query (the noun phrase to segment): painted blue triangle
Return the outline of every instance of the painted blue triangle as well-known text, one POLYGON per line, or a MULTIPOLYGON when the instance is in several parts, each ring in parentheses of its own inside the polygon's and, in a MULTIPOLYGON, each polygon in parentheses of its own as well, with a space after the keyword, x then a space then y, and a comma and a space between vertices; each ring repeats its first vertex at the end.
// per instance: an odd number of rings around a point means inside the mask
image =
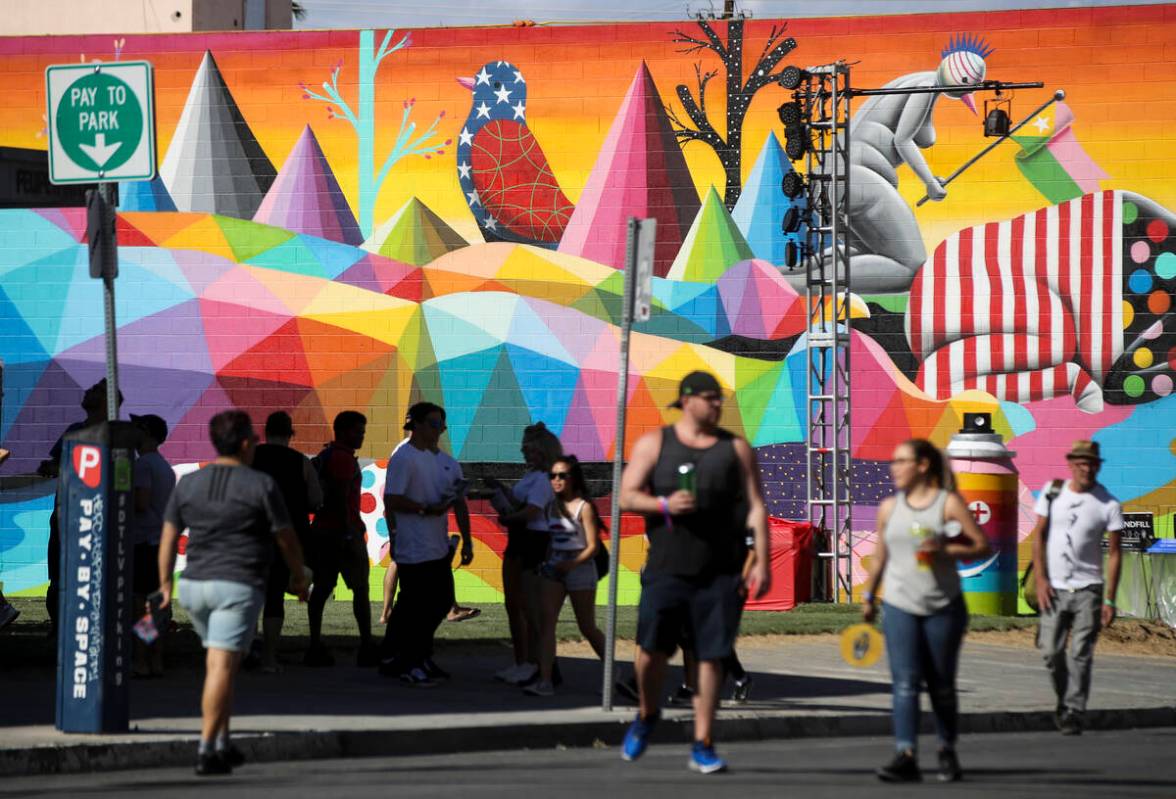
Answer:
POLYGON ((506 349, 513 371, 532 421, 543 421, 547 427, 557 434, 561 432, 567 414, 573 402, 580 371, 578 366, 548 356, 523 347, 507 343, 506 349))
MULTIPOLYGON (((11 427, 18 418, 50 363, 48 359, 38 361, 10 362, 6 360, 3 377, 5 400, 0 408, 0 440, 9 442, 11 427)), ((43 450, 47 453, 49 447, 48 443, 43 450)))
POLYGON ((75 246, 79 243, 73 235, 34 211, 23 209, 0 210, 0 239, 3 243, 3 257, 0 261, 0 278, 5 278, 7 273, 26 264, 44 259, 51 252, 75 246))
MULTIPOLYGON (((10 299, 5 288, 0 287, 0 361, 10 368, 13 364, 46 361, 49 353, 44 343, 30 327, 17 307, 10 299)), ((23 286, 8 284, 10 288, 16 292, 23 291, 23 286)), ((5 376, 6 391, 12 390, 5 376)))
POLYGON ((175 212, 177 208, 170 194, 160 177, 156 175, 151 181, 120 181, 118 187, 119 202, 118 207, 120 211, 129 212, 175 212))
POLYGON ((318 259, 321 265, 325 276, 329 279, 334 279, 369 253, 358 247, 314 236, 303 234, 294 237, 302 242, 318 259))
POLYGON ((797 238, 796 234, 784 235, 780 227, 785 214, 796 202, 784 195, 781 185, 784 175, 794 170, 786 158, 774 132, 769 132, 749 175, 740 198, 732 212, 732 217, 751 247, 756 257, 778 264, 784 263, 784 250, 788 240, 797 238))
POLYGON ((496 346, 443 361, 438 357, 438 368, 449 436, 453 450, 460 457, 465 457, 465 447, 471 432, 473 419, 477 413, 492 377, 493 369, 498 360, 500 346, 496 346))
MULTIPOLYGON (((49 354, 57 353, 57 343, 61 330, 75 321, 68 318, 66 312, 71 287, 83 279, 88 283, 100 287, 100 282, 89 279, 87 250, 75 243, 73 247, 50 254, 10 271, 3 276, 5 289, 16 312, 37 338, 42 349, 49 354)), ((98 287, 98 315, 102 319, 101 291, 98 287)))
POLYGON ((489 382, 482 396, 468 435, 461 450, 461 459, 477 461, 519 462, 521 458, 519 443, 523 429, 532 422, 532 418, 505 348, 499 348, 489 382))

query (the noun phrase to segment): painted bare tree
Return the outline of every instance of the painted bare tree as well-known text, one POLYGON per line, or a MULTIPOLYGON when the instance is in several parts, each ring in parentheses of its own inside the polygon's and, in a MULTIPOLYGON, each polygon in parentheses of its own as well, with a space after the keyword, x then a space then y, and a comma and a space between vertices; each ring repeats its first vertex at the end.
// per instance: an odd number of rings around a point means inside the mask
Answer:
POLYGON ((415 137, 417 126, 411 119, 415 99, 404 102, 399 131, 390 151, 377 173, 375 165, 376 73, 383 59, 403 48, 411 46, 411 34, 406 34, 393 44, 394 31, 387 30, 379 47, 375 48, 375 31, 363 30, 359 32, 358 63, 358 100, 354 110, 342 96, 339 87, 339 76, 343 65, 342 60, 334 66, 329 80, 322 83, 322 94, 300 83, 304 98, 328 103, 327 112, 330 117, 344 119, 352 125, 357 137, 359 195, 358 200, 358 225, 366 239, 374 230, 374 213, 377 197, 392 167, 400 160, 408 156, 422 155, 426 158, 443 153, 452 140, 436 141, 437 129, 444 115, 443 110, 425 130, 415 137))
POLYGON ((786 25, 774 25, 760 55, 748 75, 744 79, 744 21, 740 19, 727 20, 726 43, 721 39, 711 21, 700 18, 697 22, 703 36, 676 29, 672 35, 674 41, 683 45, 679 52, 689 54, 709 50, 718 56, 725 70, 727 118, 722 135, 708 117, 705 95, 708 83, 719 74, 719 69, 703 71, 701 63, 696 63, 697 100, 687 85, 677 85, 677 94, 690 124, 686 124, 670 106, 666 108, 679 142, 684 145, 692 141, 702 142, 714 150, 724 169, 725 175, 724 203, 728 210, 733 209, 742 191, 741 163, 743 122, 754 95, 761 89, 779 79, 779 72, 772 72, 797 45, 793 37, 785 37, 786 25))

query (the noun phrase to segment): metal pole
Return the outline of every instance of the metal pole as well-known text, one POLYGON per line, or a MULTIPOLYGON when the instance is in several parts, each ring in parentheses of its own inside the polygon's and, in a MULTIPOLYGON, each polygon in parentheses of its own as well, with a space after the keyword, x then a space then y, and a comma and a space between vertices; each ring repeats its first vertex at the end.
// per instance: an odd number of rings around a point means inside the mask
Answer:
MULTIPOLYGON (((1052 98, 1033 111, 1007 133, 997 139, 954 171, 940 184, 945 186, 953 181, 983 157, 1009 138, 1032 119, 1051 105, 1065 98, 1065 90, 1057 90, 1052 98)), ((917 207, 921 206, 929 200, 929 196, 925 195, 916 203, 917 207)))
MULTIPOLYGON (((938 85, 927 87, 856 89, 851 91, 850 95, 854 97, 906 95, 960 92, 961 86, 938 85)), ((1012 89, 1020 89, 1043 88, 1044 84, 1040 81, 1008 83, 996 81, 987 81, 970 88, 970 92, 987 91, 1002 91, 1012 89)))
POLYGON ((107 396, 107 421, 116 421, 119 415, 119 397, 117 358, 117 335, 116 328, 114 276, 117 270, 116 205, 115 183, 110 182, 100 182, 99 188, 105 207, 106 216, 105 223, 103 283, 105 326, 107 396))
POLYGON ((610 563, 605 655, 603 664, 602 709, 607 712, 612 710, 613 701, 616 634, 616 614, 618 598, 621 534, 620 486, 623 473, 628 376, 630 355, 630 338, 633 316, 633 294, 635 279, 639 220, 631 216, 628 221, 624 278, 616 420, 615 449, 613 468, 610 525, 611 534, 610 563))

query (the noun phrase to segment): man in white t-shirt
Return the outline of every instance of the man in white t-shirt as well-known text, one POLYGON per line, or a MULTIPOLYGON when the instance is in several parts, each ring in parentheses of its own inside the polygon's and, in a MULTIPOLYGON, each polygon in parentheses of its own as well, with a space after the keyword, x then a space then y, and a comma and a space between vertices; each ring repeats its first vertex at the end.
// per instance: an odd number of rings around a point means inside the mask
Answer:
POLYGON ((463 491, 464 482, 459 463, 438 450, 438 441, 445 427, 444 410, 432 403, 422 402, 411 406, 405 426, 410 438, 395 450, 389 460, 385 482, 385 507, 394 514, 395 525, 390 527, 392 556, 398 567, 399 594, 390 619, 382 651, 381 673, 416 687, 430 687, 446 675, 431 659, 434 633, 452 607, 455 596, 449 549, 447 516, 463 491))
POLYGON ((1038 639, 1057 697, 1056 725, 1064 735, 1080 735, 1091 679, 1094 646, 1101 626, 1109 626, 1115 618, 1115 599, 1120 573, 1120 538, 1124 525, 1120 503, 1096 479, 1102 461, 1097 443, 1086 440, 1075 441, 1067 456, 1071 477, 1051 501, 1049 484, 1041 491, 1035 509, 1038 520, 1033 532, 1033 559, 1040 612, 1038 639), (1105 585, 1104 581, 1102 543, 1104 533, 1108 533, 1108 552, 1105 585), (1067 633, 1071 644, 1066 652, 1067 633))

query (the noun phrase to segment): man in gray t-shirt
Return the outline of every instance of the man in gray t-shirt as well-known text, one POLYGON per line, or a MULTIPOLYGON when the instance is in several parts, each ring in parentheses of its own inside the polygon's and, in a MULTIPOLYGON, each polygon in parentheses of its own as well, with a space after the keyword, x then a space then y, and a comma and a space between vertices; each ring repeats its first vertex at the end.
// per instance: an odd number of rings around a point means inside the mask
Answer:
POLYGON ((219 457, 210 465, 179 480, 166 509, 158 563, 162 609, 170 605, 177 544, 182 529, 188 528, 187 562, 180 587, 183 603, 207 651, 201 739, 196 766, 197 775, 228 774, 245 759, 238 749, 230 745, 228 736, 234 675, 243 653, 248 649, 263 602, 267 572, 274 538, 292 574, 288 590, 305 600, 309 582, 300 548, 277 483, 269 476, 249 468, 258 441, 248 414, 236 410, 219 413, 209 423, 210 437, 219 457))
POLYGON ((278 486, 272 478, 258 471, 214 463, 186 476, 178 483, 165 512, 165 520, 180 529, 188 528, 187 562, 183 574, 184 580, 219 580, 243 583, 259 589, 264 589, 270 558, 273 536, 292 526, 278 486))

